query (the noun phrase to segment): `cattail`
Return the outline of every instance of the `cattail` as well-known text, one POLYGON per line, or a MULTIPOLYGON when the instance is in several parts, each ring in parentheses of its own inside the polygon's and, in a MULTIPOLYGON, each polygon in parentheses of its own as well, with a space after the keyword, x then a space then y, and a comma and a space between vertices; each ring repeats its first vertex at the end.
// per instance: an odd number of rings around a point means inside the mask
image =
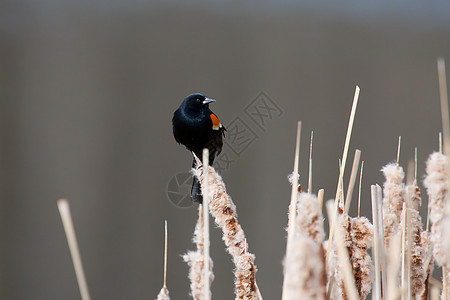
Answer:
POLYGON ((441 295, 441 300, 448 300, 450 296, 450 270, 448 267, 443 269, 444 274, 442 275, 444 276, 443 281, 446 281, 442 283, 444 288, 441 295), (444 290, 445 288, 446 290, 446 291, 444 290))
POLYGON ((410 273, 411 295, 414 297, 421 294, 424 288, 426 277, 426 270, 424 270, 424 257, 425 251, 421 242, 422 228, 423 226, 421 217, 419 211, 421 204, 421 199, 420 190, 415 181, 414 183, 406 187, 406 193, 409 201, 408 214, 409 214, 410 226, 408 229, 410 240, 406 242, 409 246, 411 251, 410 269, 410 273))
POLYGON ((306 235, 318 243, 322 243, 324 239, 325 235, 323 225, 323 217, 319 206, 319 202, 316 196, 312 194, 308 193, 300 193, 298 197, 298 203, 297 207, 298 213, 296 221, 296 233, 306 235))
POLYGON ((164 251, 164 267, 163 284, 162 288, 159 293, 156 300, 170 300, 169 293, 169 289, 168 291, 166 283, 167 279, 167 256, 168 250, 167 252, 168 246, 168 236, 167 223, 167 219, 165 222, 165 231, 164 238, 165 236, 164 251))
MULTIPOLYGON (((371 289, 371 285, 373 280, 373 263, 368 251, 373 242, 373 226, 367 218, 362 217, 354 218, 350 218, 347 213, 343 212, 342 207, 338 207, 339 213, 337 221, 338 226, 342 229, 344 246, 347 248, 357 291, 360 299, 365 299, 371 289)), ((337 286, 331 294, 331 299, 348 299, 347 292, 345 289, 344 277, 342 272, 343 268, 342 263, 338 258, 336 246, 334 244, 328 266, 329 268, 328 272, 329 276, 333 276, 337 286)))
POLYGON ((442 248, 443 252, 449 254, 448 256, 447 254, 447 260, 446 264, 447 268, 450 268, 450 202, 447 202, 445 216, 444 215, 443 228, 444 232, 443 233, 442 248))
MULTIPOLYGON (((236 299, 256 299, 256 295, 255 274, 257 270, 254 264, 255 256, 247 251, 247 244, 244 233, 237 220, 236 207, 227 193, 222 179, 211 166, 209 167, 208 180, 208 197, 203 197, 209 199, 209 208, 210 212, 215 219, 216 224, 223 230, 223 239, 227 247, 227 251, 231 254, 235 267, 235 291, 236 299)), ((201 183, 203 182, 203 167, 199 167, 193 171, 201 183)))
POLYGON ((422 231, 421 236, 421 244, 424 251, 423 262, 424 260, 423 268, 423 272, 424 270, 426 278, 425 276, 424 288, 420 294, 420 295, 419 299, 423 300, 427 300, 428 299, 428 295, 429 279, 433 271, 434 267, 434 263, 432 257, 432 253, 433 251, 431 243, 431 233, 428 231, 422 231))
POLYGON ((443 233, 444 228, 443 224, 445 212, 445 203, 448 191, 448 183, 449 179, 447 171, 447 167, 448 161, 446 156, 436 151, 435 153, 431 154, 427 162, 426 170, 427 174, 424 183, 429 196, 429 206, 430 210, 429 215, 430 221, 432 225, 431 230, 431 242, 433 245, 433 255, 436 261, 439 266, 445 266, 448 258, 447 259, 448 254, 442 248, 442 242, 445 237, 443 233))
MULTIPOLYGON (((335 271, 337 267, 337 262, 338 258, 336 249, 335 248, 333 244, 330 248, 330 252, 329 254, 328 261, 326 261, 326 265, 327 287, 327 299, 338 299, 338 291, 335 280, 335 271)), ((324 249, 328 249, 328 245, 329 241, 325 240, 322 244, 322 248, 324 249)))
POLYGON ((398 231, 399 227, 402 209, 405 197, 405 190, 403 180, 405 175, 402 167, 393 162, 381 168, 386 180, 384 184, 383 214, 384 236, 386 246, 388 246, 389 237, 394 233, 398 231))
MULTIPOLYGON (((344 212, 342 203, 342 201, 338 207, 338 216, 334 223, 336 224, 336 237, 335 241, 332 245, 328 263, 329 268, 328 273, 330 276, 327 299, 345 299, 358 300, 358 291, 355 282, 355 277, 353 273, 353 264, 351 260, 351 250, 352 244, 350 230, 351 232, 351 218, 344 212)), ((327 212, 331 222, 335 218, 333 205, 334 200, 329 200, 327 203, 327 212)))
POLYGON ((443 253, 447 253, 446 258, 447 259, 445 267, 443 267, 443 286, 445 290, 442 291, 441 299, 450 298, 450 227, 449 229, 450 223, 450 203, 447 199, 446 209, 443 222, 443 232, 442 249, 443 253))
POLYGON ((325 299, 326 295, 326 278, 324 264, 324 251, 322 247, 322 242, 324 238, 323 219, 319 206, 318 200, 316 196, 308 193, 300 193, 298 197, 298 201, 296 222, 294 238, 287 255, 285 261, 285 269, 286 291, 283 292, 286 299, 325 299))
POLYGON ((156 300, 170 300, 168 288, 167 290, 167 287, 163 287, 160 291, 158 295, 156 300))
MULTIPOLYGON (((336 245, 332 245, 332 254, 329 260, 329 267, 332 274, 334 278, 336 285, 334 296, 332 299, 348 299, 346 291, 342 263, 339 259, 338 250, 336 245), (330 262, 330 260, 335 260, 334 262, 330 262)), ((351 231, 351 218, 346 214, 341 214, 337 216, 337 220, 336 222, 337 226, 341 227, 343 235, 342 238, 344 244, 351 258, 351 253, 352 243, 350 231, 351 231)), ((339 208, 340 212, 344 211, 339 208)))
MULTIPOLYGON (((389 300, 398 299, 398 297, 401 293, 401 289, 399 273, 400 268, 401 264, 401 233, 397 232, 391 236, 389 246, 386 250, 387 254, 386 259, 386 288, 384 288, 384 298, 389 300)), ((426 300, 427 298, 423 299, 426 300)))
POLYGON ((286 286, 285 297, 290 300, 303 299, 325 299, 326 293, 325 288, 326 282, 323 278, 324 262, 324 252, 321 245, 316 243, 313 239, 303 234, 301 234, 295 238, 290 246, 293 250, 290 255, 286 257, 285 264, 285 274, 286 286))
POLYGON ((368 253, 368 249, 372 246, 373 240, 373 226, 367 218, 363 217, 351 218, 351 229, 350 233, 352 241, 351 254, 351 259, 356 286, 360 299, 365 299, 369 292, 370 292, 373 279, 373 268, 374 268, 371 257, 368 253))
POLYGON ((324 299, 326 296, 326 281, 325 258, 325 251, 322 245, 325 237, 323 221, 323 217, 319 200, 315 195, 308 193, 303 193, 299 195, 298 207, 297 226, 298 232, 304 234, 313 240, 317 246, 317 252, 310 252, 311 256, 315 256, 319 260, 314 268, 320 272, 315 274, 314 279, 317 283, 315 286, 316 299, 324 299))
POLYGON ((449 229, 450 223, 450 203, 448 202, 447 201, 446 207, 445 218, 443 223, 444 230, 443 234, 442 249, 444 253, 447 253, 447 259, 445 268, 443 268, 443 272, 445 273, 444 280, 445 280, 444 284, 444 288, 446 288, 446 291, 442 293, 442 298, 443 300, 446 295, 447 298, 450 297, 450 242, 450 227, 449 229))
MULTIPOLYGON (((199 207, 199 214, 197 223, 195 227, 193 241, 196 245, 197 248, 196 251, 190 251, 186 253, 183 257, 184 261, 189 265, 189 277, 190 281, 191 295, 194 300, 199 300, 204 298, 203 296, 204 282, 203 278, 204 274, 204 242, 203 227, 203 223, 202 204, 199 207)), ((209 277, 210 284, 214 279, 214 275, 212 271, 213 267, 213 262, 211 258, 209 258, 210 279, 209 277)))

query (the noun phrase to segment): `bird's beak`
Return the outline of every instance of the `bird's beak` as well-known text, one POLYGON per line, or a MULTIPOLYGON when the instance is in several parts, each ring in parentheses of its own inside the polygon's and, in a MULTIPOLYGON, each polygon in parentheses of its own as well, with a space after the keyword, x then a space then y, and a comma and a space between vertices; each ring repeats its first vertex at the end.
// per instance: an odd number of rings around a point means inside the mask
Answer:
POLYGON ((210 102, 215 102, 216 100, 208 98, 204 98, 206 99, 201 103, 205 104, 212 103, 210 102))

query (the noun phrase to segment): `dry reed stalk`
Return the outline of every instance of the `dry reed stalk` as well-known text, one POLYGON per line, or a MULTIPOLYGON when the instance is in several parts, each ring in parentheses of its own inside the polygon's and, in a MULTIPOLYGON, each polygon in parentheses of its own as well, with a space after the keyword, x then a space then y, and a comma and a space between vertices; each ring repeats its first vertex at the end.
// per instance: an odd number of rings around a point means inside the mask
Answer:
MULTIPOLYGON (((335 254, 337 258, 335 263, 334 276, 337 284, 336 292, 332 298, 333 299, 343 299, 358 300, 358 292, 355 283, 352 266, 349 255, 351 246, 351 237, 349 233, 351 226, 350 217, 349 219, 348 215, 340 214, 335 222, 336 228, 335 242, 332 247, 334 256, 335 254)), ((329 200, 327 203, 327 211, 329 219, 335 218, 333 207, 333 200, 329 200)), ((339 208, 343 211, 343 207, 339 208)))
POLYGON ((444 266, 442 269, 442 282, 443 286, 442 289, 441 300, 449 300, 450 294, 450 269, 444 266))
MULTIPOLYGON (((206 198, 209 200, 209 209, 211 214, 215 219, 216 224, 223 230, 223 239, 228 251, 232 256, 235 267, 235 291, 236 299, 256 299, 256 293, 255 278, 256 268, 254 264, 255 256, 246 251, 247 245, 244 232, 238 222, 235 205, 229 196, 226 192, 225 184, 219 174, 212 167, 208 167, 208 194, 206 198)), ((194 170, 194 174, 198 177, 203 189, 203 183, 205 170, 201 166, 194 170)))
POLYGON ((442 250, 442 242, 444 238, 443 234, 444 232, 443 224, 445 212, 445 206, 446 198, 448 195, 448 182, 449 178, 447 168, 448 161, 446 156, 440 153, 436 152, 431 154, 427 162, 426 170, 427 174, 424 181, 424 184, 427 189, 429 197, 429 204, 430 209, 429 218, 432 225, 431 228, 431 242, 433 246, 433 255, 436 261, 439 266, 445 266, 450 254, 442 250))
POLYGON ((443 286, 443 282, 442 282, 439 280, 431 276, 430 279, 430 284, 431 286, 435 286, 442 290, 443 286))
POLYGON ((157 297, 157 300, 170 300, 169 293, 166 283, 167 275, 167 262, 168 236, 167 223, 167 219, 165 222, 165 233, 164 238, 165 236, 164 251, 164 259, 163 286, 159 293, 157 297))
POLYGON ((445 62, 444 58, 440 57, 437 60, 437 66, 439 86, 440 98, 441 110, 442 124, 444 139, 444 152, 446 155, 450 155, 450 121, 449 117, 448 96, 447 83, 445 66, 445 62))
MULTIPOLYGON (((348 214, 344 213, 343 201, 338 201, 338 213, 337 220, 333 222, 336 226, 336 230, 340 230, 340 241, 337 240, 337 235, 330 248, 330 254, 328 262, 328 272, 329 282, 333 281, 335 284, 330 294, 332 299, 348 299, 348 289, 352 287, 346 287, 346 283, 344 266, 348 260, 351 265, 351 252, 352 242, 350 233, 351 227, 351 220, 348 214), (339 251, 337 243, 343 243, 343 248, 346 249, 347 255, 347 259, 339 253, 339 251)), ((329 200, 327 203, 327 211, 330 223, 334 220, 331 219, 336 216, 330 214, 333 204, 333 200, 329 200)), ((341 194, 341 200, 344 195, 341 194)), ((353 271, 351 267, 349 268, 353 271)))
POLYGON ((312 192, 312 155, 313 141, 313 137, 314 133, 315 132, 311 131, 310 142, 309 162, 308 179, 308 193, 311 194, 312 192))
POLYGON ((382 213, 381 207, 382 203, 381 188, 377 185, 371 185, 371 192, 372 212, 374 239, 374 249, 373 253, 375 269, 375 284, 374 295, 375 299, 382 299, 384 294, 382 290, 382 274, 384 273, 383 266, 383 253, 384 248, 383 243, 383 230, 382 232, 383 224, 382 225, 383 219, 379 214, 382 213))
MULTIPOLYGON (((342 239, 348 254, 352 269, 352 273, 358 294, 360 299, 365 299, 369 292, 370 292, 373 279, 373 263, 368 251, 372 244, 373 240, 373 226, 367 218, 361 217, 355 218, 351 218, 346 214, 344 213, 338 216, 338 224, 341 229, 342 239)), ((335 294, 338 298, 336 299, 347 299, 347 295, 343 273, 343 267, 339 259, 334 264, 334 276, 337 283, 337 289, 335 294)), ((334 246, 334 257, 338 257, 336 246, 334 246)))
MULTIPOLYGON (((352 242, 350 233, 351 227, 351 221, 350 217, 346 214, 341 214, 337 217, 338 219, 336 224, 337 226, 336 230, 340 230, 340 238, 339 240, 336 233, 336 243, 343 243, 344 249, 346 250, 347 256, 351 256, 351 252, 352 242)), ((340 245, 334 245, 334 246, 338 260, 335 272, 335 279, 337 284, 338 294, 342 296, 338 299, 348 299, 348 289, 346 286, 345 280, 344 267, 346 259, 342 260, 339 248, 340 245)), ((349 257, 349 262, 351 265, 351 257, 349 257)), ((351 280, 356 283, 354 278, 351 280)))
POLYGON ((358 171, 359 161, 360 163, 361 150, 357 149, 356 148, 355 152, 353 164, 347 192, 345 200, 345 213, 347 213, 348 214, 350 207, 354 188, 358 171))
POLYGON ((402 167, 395 163, 391 163, 381 168, 386 180, 384 184, 383 214, 384 232, 384 238, 386 246, 388 246, 390 236, 399 230, 400 219, 404 201, 405 201, 405 187, 403 181, 405 175, 402 167))
POLYGON ((402 299, 404 300, 411 299, 411 285, 410 281, 411 277, 410 273, 411 265, 410 267, 411 249, 411 218, 409 214, 409 208, 406 201, 403 204, 400 227, 402 231, 402 266, 401 282, 402 292, 402 299))
POLYGON ((443 289, 442 298, 445 299, 450 297, 450 200, 447 196, 446 208, 443 223, 443 231, 444 229, 443 235, 442 248, 443 252, 447 254, 446 259, 447 259, 446 264, 442 269, 443 275, 443 289))
MULTIPOLYGON (((443 234, 444 240, 443 238, 442 244, 443 252, 446 253, 450 253, 450 198, 447 199, 446 209, 443 222, 443 230, 444 230, 443 234)), ((447 256, 447 261, 446 266, 450 268, 450 254, 448 255, 447 256)))
POLYGON ((446 265, 442 268, 443 276, 443 289, 442 298, 445 299, 450 297, 450 241, 450 204, 449 199, 447 199, 446 210, 444 218, 443 226, 444 230, 443 234, 442 249, 444 253, 447 253, 447 257, 446 265))
POLYGON ((425 287, 426 275, 426 271, 424 267, 425 250, 422 245, 421 236, 422 238, 423 223, 419 212, 421 205, 421 197, 419 188, 414 179, 414 182, 406 187, 406 191, 408 202, 408 213, 410 220, 410 229, 408 229, 411 238, 409 243, 411 251, 410 268, 411 295, 415 298, 416 296, 421 295, 425 287))
MULTIPOLYGON (((203 273, 203 294, 205 300, 210 300, 211 296, 209 275, 210 271, 209 265, 210 261, 210 248, 209 225, 209 212, 208 208, 209 202, 209 193, 208 172, 204 172, 204 183, 202 187, 202 193, 204 201, 202 204, 203 208, 203 233, 204 239, 203 260, 204 264, 203 273)), ((204 168, 208 169, 209 165, 209 149, 205 148, 202 154, 202 164, 204 168)))
POLYGON ((263 300, 263 298, 260 290, 258 285, 256 281, 255 282, 256 290, 258 298, 256 299, 261 300, 263 300))
MULTIPOLYGON (((447 78, 446 79, 445 61, 443 57, 439 57, 437 60, 437 65, 439 85, 442 122, 442 125, 444 137, 444 153, 446 156, 450 156, 450 121, 448 101, 447 78)), ((446 300, 450 297, 450 293, 448 289, 450 285, 449 282, 448 270, 450 267, 450 252, 444 250, 448 250, 447 246, 446 248, 447 241, 450 237, 443 232, 446 224, 442 224, 442 230, 441 235, 443 238, 442 245, 442 252, 440 253, 446 254, 445 257, 442 257, 442 269, 443 285, 444 285, 442 294, 441 298, 446 300)), ((450 174, 450 166, 447 162, 446 168, 446 172, 450 174)), ((450 200, 446 194, 447 201, 446 206, 450 206, 450 200)), ((444 220, 450 217, 450 213, 448 213, 447 216, 444 216, 444 220)), ((447 190, 448 190, 450 183, 448 180, 447 183, 447 190)), ((432 230, 432 234, 434 234, 433 229, 432 230)))
POLYGON ((82 300, 89 300, 90 298, 86 279, 82 263, 78 245, 69 206, 68 200, 64 199, 57 200, 57 205, 60 213, 69 247, 73 263, 80 292, 82 300))
POLYGON ((400 293, 401 289, 399 287, 398 276, 400 268, 400 262, 399 258, 401 255, 401 238, 399 233, 395 233, 397 234, 392 235, 390 244, 388 248, 387 263, 387 282, 386 293, 385 293, 387 300, 395 300, 401 292, 400 293))
POLYGON ((439 300, 439 290, 441 290, 437 287, 436 286, 432 286, 431 288, 431 292, 430 299, 433 300, 439 300))
MULTIPOLYGON (((335 198, 335 206, 334 208, 335 216, 337 216, 338 206, 338 200, 343 192, 342 188, 343 184, 343 178, 345 170, 346 162, 348 154, 349 145, 353 127, 355 115, 359 97, 360 89, 358 85, 356 85, 355 90, 349 121, 346 136, 342 158, 342 163, 340 169, 337 188, 335 198)), ((333 220, 330 226, 328 242, 326 257, 327 265, 328 261, 332 243, 335 227, 334 220, 337 218, 333 218, 333 220)))
POLYGON ((288 228, 287 245, 292 240, 294 235, 295 229, 295 221, 297 210, 298 181, 299 177, 298 173, 299 167, 299 155, 300 147, 301 127, 302 123, 299 121, 297 124, 296 143, 294 159, 294 168, 292 176, 292 180, 291 199, 289 207, 288 224, 288 228))
MULTIPOLYGON (((293 248, 291 244, 293 243, 295 234, 295 224, 297 212, 298 192, 298 181, 299 177, 298 173, 299 163, 300 139, 301 135, 301 127, 302 123, 299 121, 297 124, 296 143, 294 159, 294 169, 292 175, 289 180, 292 184, 291 193, 291 197, 289 207, 287 235, 287 239, 286 254, 285 260, 289 261, 294 254, 292 251, 293 248)), ((283 277, 282 299, 284 300, 288 299, 289 295, 289 278, 287 278, 286 273, 288 271, 285 267, 283 277)))
POLYGON ((322 213, 323 205, 324 193, 324 189, 319 189, 317 197, 318 197, 319 207, 319 209, 322 213))
MULTIPOLYGON (((193 241, 196 245, 197 250, 187 252, 183 257, 184 261, 188 263, 189 269, 189 277, 190 281, 191 295, 194 300, 204 300, 204 278, 203 280, 205 266, 204 261, 205 257, 204 255, 204 251, 203 210, 202 205, 200 203, 198 213, 198 218, 193 237, 193 241)), ((211 284, 214 279, 214 275, 212 271, 213 267, 213 261, 209 256, 209 283, 211 284)))
POLYGON ((364 162, 363 160, 361 164, 360 175, 359 181, 358 196, 358 207, 357 212, 358 210, 357 216, 360 217, 361 198, 362 178, 363 174, 364 162))

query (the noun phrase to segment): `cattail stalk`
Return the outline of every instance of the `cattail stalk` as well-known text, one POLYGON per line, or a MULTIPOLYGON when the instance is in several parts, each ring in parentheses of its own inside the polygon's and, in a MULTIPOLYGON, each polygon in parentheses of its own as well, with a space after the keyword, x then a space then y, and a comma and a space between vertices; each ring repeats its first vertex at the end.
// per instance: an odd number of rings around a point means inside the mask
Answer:
MULTIPOLYGON (((337 216, 338 202, 339 198, 343 192, 342 188, 343 184, 343 178, 345 170, 346 163, 352 130, 353 126, 359 97, 360 89, 358 85, 356 85, 353 100, 346 136, 342 158, 342 164, 340 169, 337 188, 335 198, 335 207, 334 211, 335 217, 337 216)), ((329 233, 328 244, 327 248, 326 257, 327 265, 328 261, 332 243, 335 227, 334 221, 331 222, 329 233)), ((333 218, 334 220, 338 218, 333 218)))
POLYGON ((361 152, 361 150, 357 149, 356 148, 355 152, 350 179, 348 188, 345 201, 345 207, 344 211, 348 214, 350 207, 351 202, 356 179, 359 168, 358 168, 360 160, 361 152))
POLYGON ((388 246, 390 236, 399 230, 399 226, 401 218, 401 214, 405 197, 405 187, 403 182, 405 174, 404 173, 403 168, 396 163, 391 163, 381 168, 386 180, 384 184, 383 214, 384 232, 385 245, 388 246))
MULTIPOLYGON (((247 251, 247 245, 244 233, 237 220, 236 207, 227 193, 222 179, 211 166, 208 169, 208 194, 206 198, 209 202, 209 209, 211 214, 215 219, 216 224, 223 230, 223 239, 228 251, 232 256, 235 267, 235 291, 236 299, 256 299, 256 291, 255 278, 256 268, 254 264, 255 256, 247 251)), ((204 174, 205 170, 201 166, 193 171, 198 178, 203 188, 204 174)))
MULTIPOLYGON (((286 257, 286 261, 289 261, 294 254, 292 252, 293 247, 292 244, 294 240, 295 232, 295 222, 297 213, 298 191, 298 181, 299 155, 300 147, 301 127, 302 123, 299 121, 297 124, 296 143, 294 159, 294 168, 292 176, 292 180, 291 197, 289 207, 287 235, 286 257)), ((285 268, 284 270, 282 294, 282 299, 284 300, 288 299, 289 295, 288 279, 286 272, 289 271, 285 268)))
POLYGON ((167 280, 167 256, 168 250, 167 252, 168 246, 168 236, 167 223, 167 219, 165 222, 165 233, 164 238, 165 236, 164 251, 164 267, 163 286, 159 293, 157 297, 157 300, 170 300, 169 293, 166 283, 167 283, 166 278, 167 280))
MULTIPOLYGON (((351 267, 351 252, 352 242, 350 233, 351 227, 351 221, 350 217, 346 214, 338 214, 338 219, 337 224, 339 226, 335 229, 340 230, 341 234, 340 241, 338 238, 336 233, 336 238, 334 247, 336 252, 337 258, 337 265, 335 271, 335 279, 337 283, 338 291, 338 295, 343 295, 338 299, 348 299, 348 289, 352 287, 346 286, 345 271, 346 258, 341 256, 343 255, 339 251, 339 245, 338 244, 342 243, 348 258, 351 267)), ((352 273, 352 282, 356 282, 352 273)))
POLYGON ((411 251, 410 262, 410 270, 411 294, 413 298, 421 294, 425 287, 426 275, 426 271, 424 268, 425 251, 422 245, 422 240, 421 242, 423 224, 419 212, 421 205, 421 199, 420 190, 415 181, 406 187, 406 191, 408 202, 408 212, 410 223, 410 227, 408 230, 410 238, 408 242, 411 251))
POLYGON ((319 204, 318 198, 314 195, 309 193, 300 193, 298 197, 298 214, 296 220, 296 229, 297 235, 304 235, 310 238, 320 245, 323 241, 325 236, 323 225, 323 217, 320 209, 319 204))
POLYGON ((400 228, 402 229, 402 272, 401 276, 402 298, 404 300, 411 299, 410 270, 410 253, 411 255, 410 246, 410 224, 409 209, 406 205, 406 202, 403 202, 403 208, 401 218, 400 228))
POLYGON ((308 178, 308 193, 312 194, 312 162, 313 164, 312 158, 313 140, 314 133, 315 132, 311 131, 310 142, 309 157, 309 161, 308 178))
POLYGON ((446 156, 440 153, 436 152, 431 154, 427 162, 426 170, 427 174, 424 183, 429 196, 429 203, 430 211, 429 216, 431 224, 431 242, 433 245, 433 255, 436 261, 439 266, 445 266, 450 253, 446 253, 442 247, 444 229, 443 225, 445 212, 445 204, 448 193, 448 183, 449 177, 447 171, 447 167, 448 161, 446 156))
POLYGON ((442 249, 444 253, 447 253, 447 257, 446 265, 442 268, 443 276, 443 293, 442 295, 443 299, 450 297, 450 241, 450 204, 449 199, 447 199, 446 210, 443 225, 444 229, 442 245, 442 249))
POLYGON ((163 286, 158 295, 156 300, 170 300, 169 293, 169 292, 166 286, 163 286))
MULTIPOLYGON (((194 234, 193 241, 196 245, 196 250, 187 252, 183 257, 184 261, 188 263, 189 267, 189 275, 190 283, 191 295, 194 300, 204 300, 204 284, 205 280, 203 277, 205 273, 204 270, 205 266, 204 259, 205 261, 204 250, 204 234, 203 227, 204 229, 203 216, 203 208, 201 203, 198 210, 198 220, 195 229, 194 234)), ((213 263, 212 259, 208 256, 209 264, 209 283, 211 284, 214 279, 214 275, 212 271, 213 267, 213 263)))
POLYGON ((367 218, 363 217, 351 218, 351 229, 350 233, 352 242, 351 253, 351 260, 353 268, 353 273, 355 277, 356 288, 357 288, 360 299, 365 299, 371 289, 373 278, 373 265, 371 257, 368 253, 368 249, 372 246, 373 240, 373 226, 367 218))
POLYGON ((424 260, 423 268, 426 278, 424 284, 424 289, 420 295, 419 299, 422 300, 427 300, 428 298, 429 287, 429 283, 432 272, 434 268, 433 256, 433 252, 431 242, 431 233, 428 231, 423 231, 421 234, 421 243, 424 250, 424 257, 423 262, 424 260))
MULTIPOLYGON (((203 269, 203 294, 205 300, 211 300, 210 282, 208 279, 210 270, 209 265, 210 249, 209 226, 209 216, 208 212, 209 198, 208 200, 209 195, 208 190, 209 192, 208 172, 204 172, 204 182, 202 188, 202 192, 204 201, 202 207, 203 205, 203 225, 204 245, 203 254, 204 258, 203 260, 205 265, 203 269)), ((202 160, 203 165, 206 170, 209 166, 209 149, 205 148, 202 154, 203 155, 202 160)))
MULTIPOLYGON (((338 291, 337 296, 342 299, 358 300, 358 292, 355 283, 355 279, 353 275, 352 266, 350 261, 348 248, 351 243, 351 239, 349 236, 347 227, 349 227, 348 216, 339 215, 335 223, 336 225, 336 238, 333 247, 336 247, 336 251, 338 260, 335 274, 338 287, 338 291)), ((327 204, 327 211, 329 219, 334 219, 333 204, 331 199, 327 204)))
POLYGON ((322 243, 324 238, 323 219, 319 206, 318 200, 313 194, 305 193, 300 193, 298 197, 298 212, 293 243, 291 244, 290 255, 286 256, 285 265, 285 273, 286 291, 283 292, 285 299, 293 300, 300 299, 325 299, 326 295, 326 279, 324 261, 324 252, 322 247, 322 243))
POLYGON ((383 220, 378 214, 383 212, 379 208, 381 205, 380 192, 381 188, 377 185, 372 185, 371 188, 372 214, 374 233, 374 250, 373 252, 375 268, 375 292, 374 290, 375 299, 382 299, 382 288, 381 290, 382 282, 382 274, 383 270, 382 265, 382 252, 384 248, 383 245, 383 231, 379 229, 384 227, 378 223, 383 220))
POLYGON ((72 258, 73 263, 80 292, 82 300, 90 300, 90 297, 87 283, 81 259, 81 257, 75 232, 69 206, 68 200, 64 199, 57 200, 57 205, 60 213, 69 247, 72 258))
POLYGON ((450 269, 445 266, 443 267, 442 268, 442 274, 443 288, 441 298, 441 300, 448 300, 450 295, 450 269))
POLYGON ((433 300, 439 300, 439 288, 435 286, 432 286, 431 288, 431 292, 430 299, 433 300))
POLYGON ((401 289, 399 287, 398 280, 398 276, 400 268, 400 262, 399 258, 401 255, 401 237, 399 233, 397 233, 391 236, 391 240, 388 248, 387 263, 387 288, 385 293, 387 300, 395 300, 400 293, 401 289))

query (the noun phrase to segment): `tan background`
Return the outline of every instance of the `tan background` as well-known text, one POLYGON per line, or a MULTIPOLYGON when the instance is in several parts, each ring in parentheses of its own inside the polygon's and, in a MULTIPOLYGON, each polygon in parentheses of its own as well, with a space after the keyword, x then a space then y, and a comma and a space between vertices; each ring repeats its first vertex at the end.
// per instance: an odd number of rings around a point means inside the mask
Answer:
MULTIPOLYGON (((223 174, 229 192, 237 204, 240 221, 247 235, 250 252, 256 253, 257 279, 265 299, 278 299, 281 291, 281 264, 285 247, 285 230, 290 188, 286 179, 292 168, 296 120, 303 120, 301 164, 301 183, 306 187, 309 132, 315 130, 313 191, 325 187, 327 199, 333 197, 337 180, 338 160, 341 156, 355 83, 362 87, 347 167, 350 168, 355 148, 361 149, 365 167, 362 212, 370 217, 370 184, 384 182, 379 170, 386 163, 395 159, 398 135, 403 137, 401 162, 404 167, 413 155, 415 146, 419 147, 419 174, 422 179, 426 156, 437 148, 437 136, 441 127, 435 57, 444 56, 450 66, 450 5, 442 1, 364 4, 359 1, 345 1, 340 4, 297 4, 218 2, 207 5, 195 2, 189 5, 176 2, 147 3, 137 1, 1 1, 0 6, 0 65, 1 179, 0 298, 5 299, 79 299, 79 293, 56 203, 59 197, 69 198, 92 299, 153 299, 162 285, 163 221, 169 221, 169 258, 168 285, 173 299, 187 299, 189 290, 186 266, 179 255, 192 248, 191 240, 196 214, 194 207, 181 209, 170 202, 167 195, 169 181, 177 174, 188 171, 191 163, 190 154, 174 142, 171 131, 171 115, 186 94, 199 91, 219 100, 211 106, 226 126, 238 116, 259 136, 223 174), (262 90, 284 111, 280 117, 275 117, 261 130, 245 114, 244 109, 262 90)), ((212 286, 214 299, 233 299, 232 262, 224 249, 219 230, 213 228, 211 250, 216 278, 212 286)))

